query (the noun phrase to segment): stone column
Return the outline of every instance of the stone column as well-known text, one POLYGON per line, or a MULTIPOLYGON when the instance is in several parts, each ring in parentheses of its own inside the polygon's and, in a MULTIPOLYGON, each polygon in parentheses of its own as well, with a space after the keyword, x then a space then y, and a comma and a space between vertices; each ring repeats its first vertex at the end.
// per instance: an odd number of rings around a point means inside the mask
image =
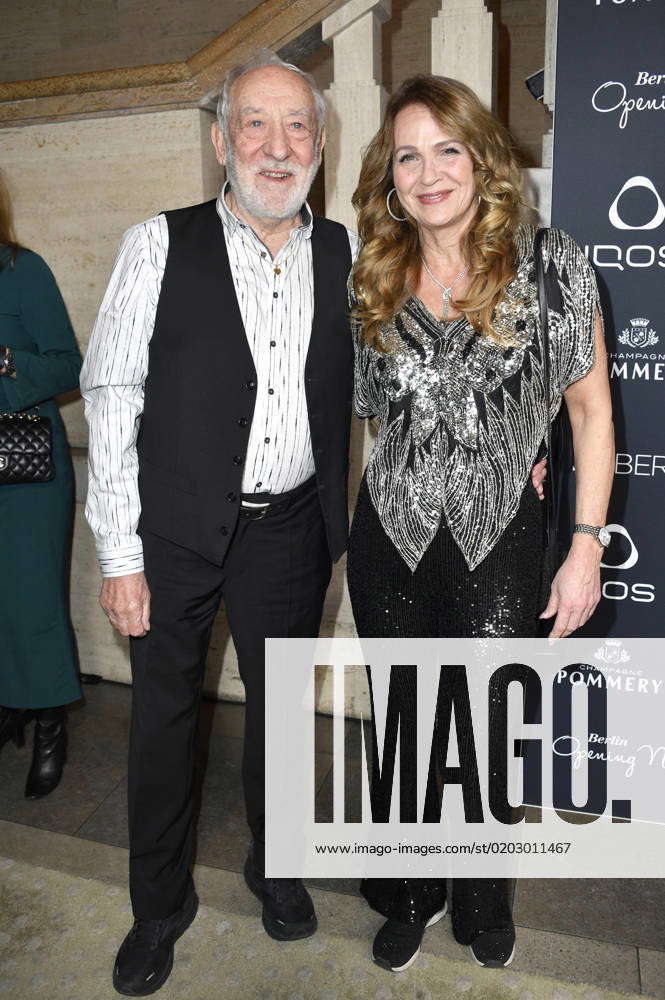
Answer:
POLYGON ((322 38, 327 41, 332 40, 333 56, 333 83, 326 93, 329 111, 325 155, 326 216, 355 230, 355 215, 351 203, 351 196, 357 184, 363 150, 379 128, 387 96, 379 81, 381 69, 381 24, 391 17, 391 0, 351 0, 322 22, 322 38))
POLYGON ((441 0, 441 10, 432 20, 431 45, 431 73, 457 79, 471 87, 487 107, 493 108, 495 97, 495 75, 493 15, 487 10, 484 0, 441 0))

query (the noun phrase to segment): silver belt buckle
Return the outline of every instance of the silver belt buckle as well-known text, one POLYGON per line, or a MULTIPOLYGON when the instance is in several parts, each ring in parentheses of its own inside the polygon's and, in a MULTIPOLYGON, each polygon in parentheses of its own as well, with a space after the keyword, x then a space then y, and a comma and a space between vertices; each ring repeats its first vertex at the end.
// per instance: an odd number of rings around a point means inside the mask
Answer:
POLYGON ((252 516, 251 519, 256 520, 263 519, 266 515, 271 505, 269 502, 258 504, 242 500, 240 506, 252 512, 252 516))

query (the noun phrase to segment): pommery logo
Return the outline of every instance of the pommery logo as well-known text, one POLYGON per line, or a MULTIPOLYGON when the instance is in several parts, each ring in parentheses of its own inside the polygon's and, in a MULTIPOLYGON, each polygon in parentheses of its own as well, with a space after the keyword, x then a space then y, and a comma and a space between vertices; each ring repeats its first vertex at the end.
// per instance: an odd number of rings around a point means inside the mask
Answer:
POLYGON ((658 344, 659 338, 656 334, 655 330, 649 327, 650 320, 646 318, 638 317, 630 320, 630 327, 624 329, 618 337, 619 343, 636 348, 649 347, 658 344))
POLYGON ((659 343, 659 337, 651 326, 648 318, 636 317, 629 321, 630 325, 622 330, 617 338, 619 350, 609 354, 610 370, 610 377, 633 381, 642 381, 665 382, 665 354, 654 352, 650 349, 659 343))
POLYGON ((616 664, 625 663, 630 661, 630 655, 627 650, 623 649, 621 640, 615 640, 607 639, 603 647, 599 648, 594 655, 595 658, 607 664, 616 664))

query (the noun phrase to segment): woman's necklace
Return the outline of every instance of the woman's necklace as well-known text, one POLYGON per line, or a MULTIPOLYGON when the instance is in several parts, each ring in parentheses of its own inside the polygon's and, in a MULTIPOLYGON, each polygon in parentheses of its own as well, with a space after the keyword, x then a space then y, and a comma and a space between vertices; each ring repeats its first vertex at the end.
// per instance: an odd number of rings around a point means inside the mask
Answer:
POLYGON ((446 320, 448 316, 449 307, 452 291, 456 283, 466 275, 469 269, 468 265, 458 274, 449 286, 445 286, 430 270, 423 256, 421 254, 421 260, 427 273, 434 283, 439 286, 442 290, 443 313, 442 320, 446 320))

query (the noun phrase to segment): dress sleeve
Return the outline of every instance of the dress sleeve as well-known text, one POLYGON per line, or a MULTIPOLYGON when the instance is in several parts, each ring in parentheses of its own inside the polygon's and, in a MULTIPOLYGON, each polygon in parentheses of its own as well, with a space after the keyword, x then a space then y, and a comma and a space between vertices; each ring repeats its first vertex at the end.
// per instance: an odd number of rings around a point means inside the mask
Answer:
POLYGON ((81 362, 81 356, 65 305, 52 272, 44 260, 36 252, 19 251, 15 265, 19 291, 19 314, 22 325, 35 346, 34 350, 16 349, 10 342, 16 369, 16 378, 4 377, 3 386, 10 409, 15 412, 42 403, 58 394, 77 388, 81 362))
POLYGON ((602 314, 595 272, 582 250, 568 234, 560 230, 552 230, 552 245, 550 249, 558 275, 563 311, 560 319, 555 316, 555 322, 550 322, 551 336, 554 388, 560 395, 572 384, 589 373, 595 359, 595 322, 596 310, 600 314, 602 323, 602 314))

